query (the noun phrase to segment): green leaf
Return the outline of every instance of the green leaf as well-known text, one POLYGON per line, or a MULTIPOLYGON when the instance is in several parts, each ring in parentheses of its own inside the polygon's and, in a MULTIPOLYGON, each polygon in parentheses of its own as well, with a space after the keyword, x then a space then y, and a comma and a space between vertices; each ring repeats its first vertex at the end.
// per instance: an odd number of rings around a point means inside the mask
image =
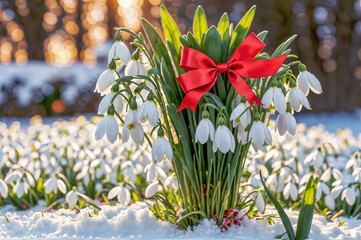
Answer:
POLYGON ((256 36, 262 41, 263 42, 268 33, 268 31, 263 31, 261 32, 256 36))
POLYGON ((170 57, 167 49, 161 37, 154 27, 147 20, 142 18, 141 21, 144 30, 149 41, 150 45, 158 59, 164 58, 165 61, 169 72, 172 77, 175 77, 174 74, 172 66, 172 61, 170 57))
POLYGON ((344 225, 345 221, 341 221, 343 222, 339 222, 338 227, 342 227, 340 226, 344 225))
POLYGON ((228 31, 229 25, 229 18, 227 13, 224 13, 221 18, 218 24, 217 29, 222 37, 224 37, 224 34, 228 31))
POLYGON ((195 14, 193 24, 193 33, 198 42, 201 43, 202 38, 203 34, 207 32, 208 28, 207 22, 204 10, 201 6, 198 6, 198 7, 195 14))
POLYGON ((290 45, 297 36, 296 34, 292 36, 278 47, 272 55, 271 58, 272 58, 283 55, 284 54, 286 54, 290 52, 290 49, 287 53, 286 50, 286 48, 290 45))
POLYGON ((181 34, 174 20, 169 13, 164 5, 162 5, 161 8, 161 19, 163 31, 166 39, 170 41, 174 46, 178 54, 179 55, 180 55, 181 45, 179 38, 181 35, 181 34))
POLYGON ((221 36, 217 29, 216 30, 215 26, 212 26, 207 33, 205 39, 203 48, 203 52, 213 60, 214 62, 219 63, 221 59, 222 55, 222 49, 221 47, 223 43, 221 36))
POLYGON ((314 210, 315 204, 315 199, 318 180, 318 178, 315 180, 313 176, 311 176, 308 182, 304 195, 298 220, 296 235, 296 239, 299 240, 303 240, 307 239, 311 228, 314 210))
POLYGON ((281 205, 280 205, 275 197, 267 187, 260 172, 261 180, 267 194, 271 201, 274 205, 281 219, 286 231, 288 236, 290 240, 295 240, 295 237, 291 222, 290 221, 287 215, 283 209, 281 205))
POLYGON ((233 33, 230 46, 231 48, 231 54, 236 49, 245 38, 247 34, 251 24, 253 20, 254 15, 256 10, 256 6, 254 5, 243 17, 238 24, 235 29, 233 33))

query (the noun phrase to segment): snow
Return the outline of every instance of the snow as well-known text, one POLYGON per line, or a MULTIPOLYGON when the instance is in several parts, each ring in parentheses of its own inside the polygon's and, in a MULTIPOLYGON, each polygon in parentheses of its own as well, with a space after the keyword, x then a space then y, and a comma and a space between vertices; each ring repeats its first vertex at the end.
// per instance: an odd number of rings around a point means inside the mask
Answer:
MULTIPOLYGON (((93 209, 88 208, 82 209, 79 214, 72 210, 66 210, 62 209, 57 211, 45 212, 46 207, 45 202, 41 202, 35 207, 25 211, 15 211, 11 205, 0 209, 0 238, 13 239, 53 238, 60 239, 75 239, 79 238, 94 239, 183 239, 229 239, 262 240, 273 239, 277 235, 282 234, 284 230, 279 218, 275 218, 275 224, 269 225, 266 220, 246 219, 242 222, 242 227, 232 227, 226 232, 222 232, 215 224, 213 220, 204 220, 192 230, 189 229, 185 231, 179 230, 174 225, 157 220, 147 208, 146 203, 136 203, 127 207, 103 205, 98 217, 94 214, 93 209), (2 216, 6 215, 9 220, 9 222, 2 216), (41 211, 43 211, 43 217, 41 211)), ((320 240, 324 240, 361 239, 361 220, 346 219, 342 217, 334 222, 328 222, 323 216, 315 215, 314 220, 309 239, 320 240), (338 227, 339 221, 346 221, 344 225, 338 227)), ((297 212, 291 211, 287 211, 295 229, 297 220, 297 212)), ((277 215, 276 211, 270 207, 265 214, 270 214, 277 215)))

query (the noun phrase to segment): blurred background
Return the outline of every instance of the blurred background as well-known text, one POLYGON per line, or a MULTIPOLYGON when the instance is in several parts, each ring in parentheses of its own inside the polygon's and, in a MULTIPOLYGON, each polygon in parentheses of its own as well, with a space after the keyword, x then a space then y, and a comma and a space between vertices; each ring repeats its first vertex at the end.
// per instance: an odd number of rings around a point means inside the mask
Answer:
MULTIPOLYGON (((124 26, 136 31, 141 31, 140 17, 144 17, 151 21, 155 26, 160 27, 160 5, 164 4, 177 22, 182 34, 191 29, 194 12, 199 4, 205 8, 209 25, 216 24, 223 12, 228 11, 232 22, 237 23, 252 5, 257 4, 257 10, 251 29, 255 33, 268 30, 265 51, 271 52, 281 43, 294 34, 298 34, 298 38, 291 46, 293 51, 320 80, 324 91, 322 95, 309 94, 313 111, 325 112, 336 111, 351 111, 361 107, 361 11, 360 0, 247 0, 240 1, 226 0, 71 0, 0 0, 0 116, 17 117, 38 114, 45 116, 71 115, 81 113, 96 113, 100 95, 93 93, 97 78, 106 67, 107 53, 113 43, 114 27, 124 26)), ((129 36, 124 35, 124 40, 129 41, 129 36)))

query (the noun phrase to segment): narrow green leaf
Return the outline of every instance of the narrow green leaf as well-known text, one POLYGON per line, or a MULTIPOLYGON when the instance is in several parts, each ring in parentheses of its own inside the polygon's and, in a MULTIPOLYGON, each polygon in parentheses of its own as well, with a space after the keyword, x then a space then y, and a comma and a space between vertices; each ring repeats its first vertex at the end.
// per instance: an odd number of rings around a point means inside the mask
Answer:
POLYGON ((286 231, 288 236, 290 240, 295 240, 294 229, 293 231, 292 225, 287 215, 283 209, 281 205, 280 205, 275 197, 267 187, 260 172, 261 180, 267 194, 271 201, 274 205, 278 213, 279 214, 286 231))
POLYGON ((264 31, 260 32, 257 36, 261 41, 265 41, 264 40, 266 37, 268 33, 268 31, 264 31))
POLYGON ((311 228, 314 210, 315 204, 315 199, 318 180, 318 178, 315 180, 313 176, 311 176, 308 182, 304 195, 298 220, 296 235, 296 239, 299 240, 303 240, 307 239, 311 228))
POLYGON ((235 28, 234 32, 233 33, 230 46, 231 50, 231 54, 236 49, 245 38, 249 30, 251 24, 253 20, 254 15, 256 10, 256 6, 254 5, 243 17, 235 28))
POLYGON ((174 46, 178 54, 179 55, 180 55, 181 45, 179 38, 181 35, 177 25, 174 20, 169 13, 164 5, 162 5, 161 8, 161 19, 163 31, 166 39, 170 41, 174 46))
POLYGON ((292 43, 297 36, 296 34, 292 36, 278 47, 272 55, 271 58, 278 57, 276 56, 281 56, 281 55, 289 53, 291 51, 286 52, 287 47, 292 43))
POLYGON ((229 25, 229 18, 227 13, 224 13, 221 18, 218 24, 217 29, 222 37, 224 37, 224 34, 228 31, 229 25))
POLYGON ((193 24, 193 33, 198 42, 201 43, 202 38, 203 34, 207 32, 208 28, 206 17, 204 10, 201 6, 198 6, 198 7, 195 14, 193 24))

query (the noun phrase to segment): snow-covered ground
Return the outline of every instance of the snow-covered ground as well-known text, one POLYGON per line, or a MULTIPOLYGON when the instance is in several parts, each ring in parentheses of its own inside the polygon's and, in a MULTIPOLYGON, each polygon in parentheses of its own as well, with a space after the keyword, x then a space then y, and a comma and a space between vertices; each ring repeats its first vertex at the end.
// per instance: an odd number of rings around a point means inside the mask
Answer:
MULTIPOLYGON (((146 203, 141 203, 133 204, 127 207, 104 205, 98 215, 94 214, 93 210, 88 208, 82 209, 80 214, 73 210, 63 210, 45 212, 46 206, 44 201, 37 206, 31 209, 19 212, 8 206, 0 210, 0 237, 7 239, 31 239, 46 238, 69 239, 85 238, 90 239, 205 239, 245 239, 249 240, 268 239, 274 239, 274 237, 284 232, 283 226, 279 219, 275 218, 275 224, 269 225, 266 220, 246 219, 244 220, 241 227, 232 227, 226 232, 222 232, 215 224, 212 220, 203 220, 193 231, 189 230, 185 231, 179 230, 173 225, 157 220, 147 208, 146 203), (8 222, 4 216, 8 217, 8 222)), ((314 220, 309 239, 322 240, 361 239, 361 220, 354 220, 341 217, 341 218, 333 222, 327 221, 323 216, 315 215, 314 220), (338 226, 340 221, 346 221, 341 227, 338 226)), ((288 214, 295 228, 297 220, 297 212, 291 211, 287 211, 288 214)), ((268 209, 265 214, 278 215, 273 209, 268 209)))

